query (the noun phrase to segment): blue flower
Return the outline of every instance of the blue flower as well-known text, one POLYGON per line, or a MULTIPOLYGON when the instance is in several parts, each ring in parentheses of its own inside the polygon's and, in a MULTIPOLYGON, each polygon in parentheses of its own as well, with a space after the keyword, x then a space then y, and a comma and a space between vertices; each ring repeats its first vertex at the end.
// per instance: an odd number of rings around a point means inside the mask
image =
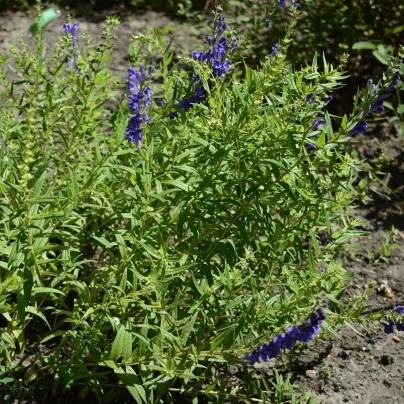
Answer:
POLYGON ((75 23, 71 25, 64 23, 63 26, 64 32, 72 37, 72 54, 70 59, 66 57, 66 61, 69 68, 71 68, 75 67, 76 72, 80 75, 80 71, 76 65, 76 62, 78 57, 76 49, 77 47, 77 33, 76 33, 78 26, 78 22, 73 22, 75 23))
POLYGON ((328 103, 329 102, 334 98, 332 97, 334 96, 330 95, 326 97, 324 101, 324 102, 328 103))
POLYGON ((144 65, 140 65, 140 69, 139 72, 132 68, 128 69, 127 83, 128 89, 128 105, 131 115, 130 120, 126 129, 126 139, 130 142, 135 143, 139 149, 143 140, 143 133, 141 128, 142 124, 150 121, 150 118, 145 110, 151 105, 151 96, 154 94, 149 84, 146 87, 146 81, 153 72, 155 67, 150 66, 148 70, 149 75, 146 73, 144 65))
POLYGON ((314 93, 311 93, 306 96, 306 101, 310 103, 311 104, 315 103, 315 97, 314 93))
POLYGON ((248 360, 253 363, 259 362, 261 360, 267 362, 281 353, 284 349, 291 349, 295 346, 297 341, 304 343, 313 340, 316 333, 320 332, 320 326, 326 318, 326 314, 325 309, 321 307, 311 314, 309 318, 301 325, 295 325, 289 328, 285 334, 280 334, 274 338, 271 342, 264 344, 247 355, 242 357, 242 359, 248 360))
POLYGON ((353 136, 359 134, 364 133, 368 125, 368 123, 367 122, 363 122, 361 121, 356 124, 353 129, 348 132, 348 135, 353 136))
POLYGON ((278 51, 279 49, 279 44, 277 43, 272 47, 272 51, 269 55, 269 57, 274 57, 278 51))
POLYGON ((379 88, 374 85, 372 79, 368 79, 368 86, 369 92, 373 98, 377 95, 376 100, 369 105, 368 111, 363 114, 365 116, 369 116, 369 113, 376 112, 380 113, 385 111, 385 107, 383 105, 383 100, 384 100, 391 96, 392 92, 395 91, 397 85, 400 79, 400 75, 399 72, 395 72, 391 79, 390 83, 378 96, 379 88))
POLYGON ((369 111, 372 112, 383 112, 385 109, 383 105, 383 101, 381 100, 379 100, 373 103, 369 106, 369 111))
POLYGON ((271 22, 270 18, 266 18, 265 27, 269 27, 271 23, 271 22))
POLYGON ((317 147, 315 143, 309 143, 304 145, 306 150, 309 152, 309 151, 313 151, 316 150, 317 147))
POLYGON ((378 88, 373 84, 373 80, 371 79, 368 80, 368 85, 370 92, 371 95, 374 96, 375 96, 378 90, 378 88))
MULTIPOLYGON (((384 326, 384 333, 389 334, 395 333, 394 332, 394 327, 396 327, 398 331, 404 331, 404 323, 400 320, 396 321, 388 319, 389 320, 384 320, 388 322, 386 323, 385 323, 381 321, 380 324, 384 326)), ((394 314, 394 312, 401 316, 402 315, 404 314, 404 306, 397 306, 393 311, 394 314)))
MULTIPOLYGON (((219 15, 214 22, 214 36, 206 35, 205 38, 208 44, 209 48, 207 52, 198 51, 196 50, 192 52, 192 58, 205 64, 211 68, 211 73, 214 78, 221 80, 231 70, 231 61, 228 57, 235 52, 239 46, 238 42, 239 38, 237 37, 231 43, 227 37, 222 35, 228 27, 228 24, 224 22, 226 17, 219 15)), ((194 74, 193 79, 192 88, 194 89, 193 93, 187 98, 179 101, 179 108, 187 111, 193 107, 193 104, 202 103, 208 98, 208 91, 202 86, 200 77, 194 74)), ((208 85, 210 90, 214 88, 215 84, 214 80, 208 79, 208 85)), ((178 112, 173 112, 168 115, 171 118, 177 118, 178 112)))
POLYGON ((399 315, 403 315, 404 313, 404 306, 399 306, 394 310, 392 311, 395 312, 399 314, 399 315))
POLYGON ((65 23, 63 24, 63 28, 66 34, 70 34, 72 37, 72 45, 73 49, 75 49, 77 44, 77 36, 76 31, 78 27, 78 22, 74 22, 74 24, 70 25, 65 23))
POLYGON ((279 6, 283 6, 281 7, 285 6, 285 0, 279 0, 277 4, 275 5, 279 6))
POLYGON ((324 119, 320 119, 318 120, 314 120, 312 124, 312 131, 316 131, 319 127, 322 127, 324 123, 324 119))
POLYGON ((394 332, 394 330, 395 322, 391 320, 387 320, 386 319, 387 323, 380 322, 380 324, 384 326, 384 333, 389 334, 395 333, 394 332))
POLYGON ((295 0, 292 0, 292 4, 291 8, 294 9, 300 8, 301 4, 300 6, 300 3, 296 3, 295 0))

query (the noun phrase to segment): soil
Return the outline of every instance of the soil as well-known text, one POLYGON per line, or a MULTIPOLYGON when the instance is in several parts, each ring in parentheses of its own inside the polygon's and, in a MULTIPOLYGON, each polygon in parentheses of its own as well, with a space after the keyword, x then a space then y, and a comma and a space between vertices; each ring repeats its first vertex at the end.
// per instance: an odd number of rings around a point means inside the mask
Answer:
MULTIPOLYGON (((275 367, 286 376, 290 374, 293 382, 314 393, 318 403, 331 404, 349 403, 364 404, 404 403, 404 333, 393 336, 384 334, 381 326, 376 324, 369 327, 369 331, 358 335, 348 328, 340 328, 340 339, 317 340, 304 350, 304 355, 295 358, 292 372, 287 372, 277 360, 264 365, 256 365, 254 371, 265 374, 270 381, 273 377, 275 367)), ((376 308, 388 305, 393 307, 404 303, 404 155, 403 139, 392 126, 380 125, 358 139, 360 155, 376 164, 380 163, 382 149, 386 157, 387 173, 382 179, 394 192, 389 200, 375 193, 371 194, 373 201, 364 206, 357 207, 354 212, 355 217, 367 220, 365 227, 369 234, 360 247, 351 253, 344 262, 345 267, 355 275, 349 284, 347 296, 362 293, 369 281, 375 281, 375 286, 370 296, 369 306, 376 308), (390 258, 388 250, 381 252, 385 234, 395 239, 390 258)), ((126 74, 128 65, 128 48, 133 34, 154 27, 175 27, 174 48, 182 51, 187 44, 192 44, 190 25, 181 27, 175 18, 155 12, 129 13, 122 8, 112 12, 121 16, 122 24, 116 29, 116 48, 110 69, 122 78, 126 74)), ((0 53, 8 54, 10 45, 17 46, 20 35, 29 43, 27 30, 33 19, 22 12, 0 14, 0 53)), ((79 22, 79 36, 86 30, 96 41, 101 35, 101 26, 105 18, 96 15, 84 18, 78 15, 73 19, 79 22)), ((45 38, 50 48, 63 34, 62 25, 63 17, 46 28, 45 38)), ((378 186, 377 191, 386 192, 386 188, 378 186)), ((234 374, 236 384, 241 381, 234 374)), ((183 54, 189 54, 188 46, 183 54)))

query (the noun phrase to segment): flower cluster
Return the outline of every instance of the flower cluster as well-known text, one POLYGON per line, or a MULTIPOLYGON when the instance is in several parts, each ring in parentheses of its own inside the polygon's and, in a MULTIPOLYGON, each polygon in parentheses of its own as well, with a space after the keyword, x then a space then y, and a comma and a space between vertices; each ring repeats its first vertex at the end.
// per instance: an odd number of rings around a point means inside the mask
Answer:
POLYGON ((306 97, 306 101, 311 104, 315 103, 315 97, 314 93, 309 93, 306 97))
POLYGON ((128 92, 128 105, 131 115, 129 123, 126 129, 126 139, 130 142, 135 143, 139 149, 143 140, 143 133, 141 128, 142 124, 151 121, 145 109, 151 105, 151 96, 154 94, 149 84, 146 88, 146 81, 154 71, 154 67, 151 65, 148 70, 148 75, 146 72, 144 65, 140 65, 140 70, 139 72, 132 68, 128 68, 129 75, 127 76, 128 92))
POLYGON ((277 43, 272 47, 272 51, 269 55, 269 57, 274 57, 278 51, 279 49, 279 44, 277 43))
MULTIPOLYGON (((388 323, 380 322, 383 325, 384 329, 384 333, 389 334, 395 333, 394 332, 394 327, 396 327, 398 332, 399 331, 404 331, 404 324, 401 320, 395 321, 388 319, 390 320, 384 320, 388 323)), ((395 312, 400 315, 400 316, 404 314, 404 306, 399 306, 392 312, 395 312)))
POLYGON ((301 4, 294 1, 296 0, 292 0, 292 3, 291 8, 294 9, 300 8, 301 5, 299 5, 301 4))
MULTIPOLYGON (((301 5, 294 0, 292 0, 292 4, 291 7, 292 9, 296 9, 300 7, 301 5)), ((284 7, 286 4, 286 0, 279 0, 276 5, 277 6, 284 7)))
POLYGON ((314 340, 315 334, 320 332, 320 326, 326 318, 325 308, 321 307, 311 314, 307 320, 303 324, 290 327, 285 334, 281 334, 277 336, 270 342, 266 343, 242 358, 250 361, 254 363, 261 361, 267 362, 272 358, 276 357, 279 354, 286 349, 291 349, 295 346, 297 341, 304 343, 314 340))
MULTIPOLYGON (((399 72, 395 72, 390 83, 388 87, 379 93, 378 87, 374 85, 372 79, 368 80, 368 89, 371 96, 377 98, 369 105, 368 110, 362 113, 362 118, 366 118, 373 112, 383 112, 385 109, 383 105, 383 100, 389 97, 395 89, 400 79, 400 75, 399 72)), ((353 129, 348 132, 348 135, 353 136, 359 134, 364 133, 368 126, 367 122, 361 121, 355 124, 353 129)))
MULTIPOLYGON (((212 76, 219 80, 222 79, 231 68, 231 61, 228 57, 233 54, 239 46, 237 37, 233 42, 230 42, 226 36, 222 36, 228 26, 228 24, 224 22, 226 17, 219 15, 214 22, 214 36, 207 35, 206 38, 209 48, 208 52, 194 51, 192 53, 192 57, 194 60, 202 62, 210 67, 211 69, 212 76)), ((208 95, 208 91, 204 88, 198 75, 194 75, 192 87, 194 91, 191 96, 180 101, 179 108, 188 111, 196 103, 201 103, 207 99, 208 95)), ((209 89, 212 89, 215 85, 214 80, 208 80, 209 89)), ((176 117, 178 114, 175 112, 168 115, 173 118, 176 117)))
POLYGON ((78 27, 78 23, 74 21, 74 24, 70 25, 66 23, 62 25, 65 33, 71 35, 72 39, 72 55, 71 59, 67 58, 66 61, 68 65, 69 69, 75 67, 76 72, 80 75, 80 71, 76 65, 77 57, 78 57, 77 52, 77 34, 76 32, 78 27))

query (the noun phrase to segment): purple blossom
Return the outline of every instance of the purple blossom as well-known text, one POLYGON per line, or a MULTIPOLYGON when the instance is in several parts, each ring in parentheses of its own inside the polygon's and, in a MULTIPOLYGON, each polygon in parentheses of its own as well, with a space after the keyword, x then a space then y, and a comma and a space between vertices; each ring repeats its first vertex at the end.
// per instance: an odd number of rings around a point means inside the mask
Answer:
POLYGON ((329 102, 334 98, 332 97, 334 96, 330 95, 326 97, 324 101, 324 102, 328 103, 329 102))
POLYGON ((386 99, 390 97, 392 92, 392 91, 388 89, 384 91, 377 97, 377 101, 386 99))
MULTIPOLYGON (((127 83, 128 87, 128 105, 129 109, 132 114, 126 130, 126 139, 130 142, 135 143, 139 149, 143 140, 143 133, 141 128, 142 124, 150 121, 150 118, 145 110, 151 105, 151 96, 154 94, 149 84, 146 87, 146 81, 149 77, 146 73, 144 65, 140 65, 140 70, 138 71, 132 68, 128 69, 127 83)), ((153 72, 154 68, 149 67, 148 72, 153 72)))
MULTIPOLYGON (((214 78, 220 80, 231 70, 231 61, 228 57, 235 52, 239 46, 238 37, 236 37, 234 41, 230 43, 227 37, 222 35, 229 26, 225 22, 225 17, 219 15, 214 22, 214 36, 206 35, 205 38, 209 46, 207 53, 196 50, 192 52, 192 58, 205 64, 211 68, 211 73, 214 78)), ((179 108, 187 111, 192 108, 193 104, 202 103, 208 98, 208 91, 202 86, 200 77, 194 74, 193 79, 192 88, 194 89, 193 93, 187 98, 179 101, 179 108)), ((209 78, 208 83, 209 89, 213 89, 215 85, 215 81, 209 78)), ((169 114, 169 118, 175 118, 179 115, 176 111, 169 114)))
POLYGON ((369 79, 368 82, 368 86, 370 90, 370 94, 373 96, 375 96, 378 90, 378 88, 373 84, 373 80, 371 79, 369 79))
POLYGON ((404 313, 404 306, 397 306, 397 308, 392 311, 395 312, 399 314, 399 315, 403 315, 404 313))
POLYGON ((389 86, 388 85, 388 90, 393 91, 395 90, 400 80, 400 74, 399 72, 395 72, 392 78, 392 80, 389 86))
POLYGON ((77 35, 76 31, 78 27, 78 22, 74 22, 74 24, 70 25, 66 23, 63 24, 63 28, 66 34, 70 34, 72 37, 72 45, 73 49, 75 49, 77 44, 77 35))
POLYGON ((356 124, 353 129, 351 129, 348 133, 348 135, 353 136, 359 134, 364 133, 368 125, 368 123, 367 122, 363 122, 361 121, 356 124))
POLYGON ((383 112, 385 109, 383 105, 383 101, 381 100, 379 100, 373 103, 369 106, 369 111, 372 112, 383 112))
POLYGON ((322 127, 324 123, 324 119, 320 119, 318 120, 314 120, 312 124, 312 131, 316 131, 319 127, 322 127))
MULTIPOLYGON (((395 320, 386 319, 387 323, 380 321, 380 324, 383 325, 384 329, 384 333, 389 334, 395 333, 394 332, 394 327, 396 327, 398 331, 404 331, 404 324, 401 320, 393 321, 395 320)), ((402 315, 404 314, 404 306, 398 306, 391 312, 395 313, 394 312, 401 316, 402 315)))
POLYGON ((398 331, 404 331, 404 323, 400 321, 398 321, 395 323, 397 330, 398 331))
POLYGON ((376 100, 372 103, 370 105, 367 112, 364 112, 363 117, 369 116, 370 112, 375 112, 379 113, 385 111, 385 107, 383 105, 383 100, 384 100, 391 96, 392 92, 395 91, 397 85, 400 79, 400 75, 399 72, 395 72, 391 79, 390 83, 378 96, 379 88, 373 84, 373 80, 371 79, 368 80, 368 86, 369 92, 372 97, 376 97, 376 100))
POLYGON ((70 25, 66 23, 63 24, 63 28, 65 33, 71 36, 72 40, 72 47, 71 58, 66 58, 66 61, 69 68, 71 68, 75 67, 76 72, 80 75, 80 71, 76 65, 76 62, 78 57, 76 49, 77 49, 77 33, 76 33, 78 26, 78 22, 75 22, 71 25, 70 25))
POLYGON ((269 27, 271 23, 271 22, 270 18, 266 18, 265 27, 269 27))
POLYGON ((309 93, 306 97, 306 101, 310 103, 311 104, 315 103, 315 97, 314 93, 309 93))
POLYGON ((269 57, 274 57, 278 51, 279 49, 279 44, 277 43, 272 47, 272 51, 269 55, 269 57))
POLYGON ((281 7, 285 6, 285 0, 279 0, 277 4, 275 5, 279 6, 283 6, 281 7))
POLYGON ((300 3, 296 3, 295 0, 292 0, 292 3, 291 8, 294 9, 300 8, 301 4, 300 6, 300 3))
POLYGON ((242 358, 243 359, 248 360, 253 363, 259 362, 261 360, 267 362, 281 353, 284 349, 291 349, 295 346, 297 341, 304 343, 313 340, 316 333, 320 332, 320 326, 326 318, 325 308, 321 307, 311 314, 307 320, 300 325, 295 325, 289 328, 285 334, 281 334, 277 336, 270 342, 266 343, 242 358))
POLYGON ((394 321, 390 320, 385 320, 388 322, 386 323, 380 322, 380 324, 384 326, 384 333, 389 334, 395 333, 394 332, 394 325, 395 325, 394 321))
MULTIPOLYGON (((230 70, 231 66, 231 61, 227 59, 229 53, 234 51, 238 48, 239 44, 235 41, 233 43, 229 44, 227 37, 223 36, 220 37, 216 36, 212 38, 209 36, 207 36, 207 42, 212 48, 205 53, 200 51, 192 51, 192 58, 195 60, 200 61, 211 66, 213 76, 219 79, 222 79, 226 73, 230 70)), ((223 25, 218 27, 218 31, 222 32, 223 25)), ((227 29, 227 23, 226 26, 227 29)))
POLYGON ((309 152, 309 151, 313 151, 316 150, 317 147, 315 143, 309 143, 304 145, 306 150, 309 152))

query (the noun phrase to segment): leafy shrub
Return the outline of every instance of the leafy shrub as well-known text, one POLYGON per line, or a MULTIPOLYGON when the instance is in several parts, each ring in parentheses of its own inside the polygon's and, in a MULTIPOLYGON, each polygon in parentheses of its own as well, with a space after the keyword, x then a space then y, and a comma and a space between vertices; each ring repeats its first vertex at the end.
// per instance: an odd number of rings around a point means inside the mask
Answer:
POLYGON ((193 78, 170 65, 172 56, 158 34, 135 37, 135 47, 145 42, 161 59, 150 86, 159 102, 146 102, 138 87, 148 84, 149 74, 137 65, 130 73, 130 111, 123 95, 124 87, 106 68, 113 51, 112 30, 118 20, 109 18, 102 34, 103 44, 95 48, 87 34, 83 40, 76 39, 71 24, 57 47, 44 58, 40 35, 36 41, 36 50, 31 53, 23 42, 20 49, 11 49, 14 73, 7 70, 7 56, 1 56, 0 243, 0 310, 3 316, 0 345, 0 373, 5 397, 52 393, 74 389, 82 399, 91 392, 102 402, 109 402, 121 394, 120 387, 126 387, 137 403, 173 402, 175 394, 206 395, 218 403, 226 396, 246 400, 292 396, 289 383, 278 376, 279 389, 272 393, 265 380, 252 382, 246 362, 241 357, 294 324, 302 323, 326 297, 331 302, 322 326, 332 334, 340 323, 348 324, 359 315, 364 296, 349 301, 336 312, 349 275, 338 258, 359 223, 348 215, 355 195, 354 174, 361 164, 344 147, 353 134, 363 129, 363 115, 391 80, 387 75, 377 96, 367 89, 361 104, 357 98, 351 118, 345 116, 338 131, 334 131, 326 109, 328 93, 337 89, 345 75, 341 66, 334 68, 325 61, 321 70, 314 56, 312 66, 292 72, 284 60, 298 11, 294 10, 284 41, 279 41, 278 51, 254 69, 246 68, 245 79, 211 74, 212 61, 223 63, 222 58, 195 57, 187 60, 196 71, 193 78), (228 368, 232 362, 244 365, 245 382, 236 393, 224 385, 215 371, 218 366, 228 368), (203 87, 205 99, 185 109, 184 100, 203 87), (125 140, 136 129, 138 146, 125 140))

